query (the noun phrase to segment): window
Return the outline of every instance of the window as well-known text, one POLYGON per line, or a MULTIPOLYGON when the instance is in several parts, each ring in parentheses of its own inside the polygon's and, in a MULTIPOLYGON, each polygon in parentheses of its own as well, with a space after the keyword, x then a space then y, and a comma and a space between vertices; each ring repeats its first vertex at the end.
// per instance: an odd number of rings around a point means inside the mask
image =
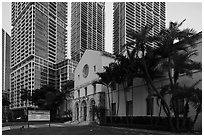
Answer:
POLYGON ((78 90, 78 99, 80 96, 80 90, 78 90))
POLYGON ((126 114, 127 116, 132 115, 133 115, 133 102, 131 101, 127 101, 126 104, 126 114))
POLYGON ((85 96, 87 96, 87 87, 85 87, 85 96))
POLYGON ((116 90, 116 83, 115 82, 111 84, 111 90, 116 90))
POLYGON ((85 64, 83 68, 83 77, 86 78, 88 76, 89 72, 89 68, 88 64, 85 64))
POLYGON ((177 105, 175 101, 173 101, 175 107, 176 105, 177 107, 177 109, 179 114, 183 114, 184 112, 184 99, 178 99, 178 100, 177 104, 178 103, 177 105))
POLYGON ((96 72, 96 66, 94 64, 94 72, 96 72))
POLYGON ((112 109, 111 107, 112 111, 112 115, 116 115, 116 103, 112 103, 111 105, 112 109))
POLYGON ((133 79, 131 78, 127 80, 127 85, 128 87, 133 86, 133 79))
POLYGON ((179 114, 183 114, 184 112, 184 99, 179 99, 178 102, 178 112, 179 114))
POLYGON ((93 92, 95 95, 96 91, 96 84, 93 84, 93 92))
POLYGON ((147 111, 147 115, 153 115, 153 107, 154 99, 149 97, 146 99, 146 103, 147 107, 145 108, 147 108, 146 113, 147 111))

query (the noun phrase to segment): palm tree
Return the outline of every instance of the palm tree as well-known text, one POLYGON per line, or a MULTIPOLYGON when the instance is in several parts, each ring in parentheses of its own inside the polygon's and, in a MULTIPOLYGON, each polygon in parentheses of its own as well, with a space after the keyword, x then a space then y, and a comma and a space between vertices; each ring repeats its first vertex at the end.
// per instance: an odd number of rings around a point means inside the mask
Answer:
MULTIPOLYGON (((173 94, 173 98, 179 100, 185 100, 183 116, 182 128, 184 129, 185 128, 188 130, 186 126, 186 120, 188 116, 189 108, 190 103, 195 109, 196 111, 195 119, 194 117, 193 123, 191 128, 193 128, 193 126, 195 123, 197 119, 198 115, 201 111, 202 103, 202 91, 200 89, 196 88, 195 88, 197 84, 198 84, 202 81, 200 80, 199 80, 192 85, 193 86, 188 86, 184 85, 184 86, 177 85, 177 88, 175 88, 176 92, 173 94)), ((167 94, 170 94, 168 93, 172 91, 171 90, 169 85, 166 86, 166 87, 168 86, 168 89, 166 91, 167 94)), ((171 94, 173 93, 169 93, 171 94)))
POLYGON ((190 126, 191 130, 192 130, 198 117, 199 113, 201 113, 202 109, 202 90, 198 89, 200 88, 195 88, 197 84, 201 82, 201 80, 199 80, 196 82, 190 87, 184 85, 182 88, 183 88, 183 92, 180 92, 178 95, 179 98, 184 99, 186 100, 185 109, 184 107, 185 113, 183 115, 183 121, 182 125, 184 128, 186 120, 186 119, 189 111, 188 111, 190 103, 192 105, 196 112, 196 114, 193 121, 191 128, 190 126), (188 110, 185 110, 186 108, 188 110))
MULTIPOLYGON (((94 84, 101 84, 105 86, 106 86, 107 90, 108 98, 108 104, 109 108, 110 116, 112 115, 111 110, 111 106, 110 101, 111 103, 110 98, 110 93, 109 89, 111 85, 113 82, 113 68, 110 63, 109 66, 104 66, 105 71, 100 73, 98 71, 97 74, 99 77, 100 78, 98 82, 97 80, 94 84)), ((111 121, 112 123, 112 118, 111 121)))
POLYGON ((122 83, 124 74, 123 75, 122 70, 120 64, 117 63, 119 62, 114 62, 113 67, 113 80, 118 86, 117 91, 118 89, 118 97, 117 110, 116 115, 118 115, 120 102, 120 92, 119 85, 122 83))
POLYGON ((191 76, 193 70, 201 70, 201 64, 192 60, 191 57, 197 55, 197 51, 193 49, 195 48, 195 44, 193 44, 194 40, 197 39, 196 32, 192 29, 188 29, 180 30, 179 28, 183 23, 185 20, 180 23, 174 22, 170 22, 169 28, 164 30, 156 37, 155 38, 157 41, 157 47, 155 50, 155 52, 160 60, 160 61, 156 68, 167 72, 170 83, 169 85, 170 91, 172 95, 171 103, 174 113, 176 120, 176 127, 179 131, 179 122, 178 103, 179 99, 175 96, 178 94, 176 94, 179 89, 177 81, 178 81, 180 73, 181 74, 185 74, 191 76), (173 69, 173 74, 172 72, 173 69))
POLYGON ((32 101, 31 91, 26 89, 21 89, 20 94, 21 92, 21 100, 24 101, 25 101, 26 105, 26 115, 28 115, 28 111, 27 113, 28 109, 28 102, 31 101, 32 101))
POLYGON ((196 111, 196 114, 194 119, 193 122, 191 129, 193 128, 195 124, 198 117, 199 113, 201 113, 202 109, 202 90, 201 90, 197 88, 197 90, 196 88, 193 95, 190 99, 189 97, 190 102, 196 111))
MULTIPOLYGON (((127 97, 126 93, 125 80, 126 82, 128 71, 128 67, 130 63, 129 64, 129 59, 127 57, 120 54, 121 55, 116 55, 116 60, 117 66, 115 67, 116 71, 114 71, 116 76, 115 78, 117 83, 119 84, 123 83, 122 84, 124 91, 123 89, 124 97, 125 104, 127 99, 126 95, 127 97)), ((118 107, 119 109, 119 106, 118 107)))
POLYGON ((7 95, 10 95, 6 92, 7 93, 3 92, 2 95, 2 120, 4 120, 4 117, 7 122, 8 120, 8 108, 10 104, 11 104, 9 100, 9 96, 7 95))
MULTIPOLYGON (((73 80, 67 80, 66 84, 62 86, 62 89, 61 90, 63 94, 66 94, 64 96, 68 95, 69 98, 72 96, 70 95, 72 89, 74 88, 74 81, 73 80)), ((65 113, 67 114, 67 113, 69 113, 67 108, 67 101, 69 100, 66 97, 64 99, 66 101, 66 112, 65 113)), ((66 116, 67 116, 67 115, 66 116)))
MULTIPOLYGON (((150 70, 155 70, 153 69, 148 69, 151 67, 148 67, 148 63, 151 64, 150 58, 151 59, 152 57, 152 61, 156 63, 155 61, 159 60, 153 51, 155 50, 149 46, 147 44, 154 41, 154 38, 149 36, 148 32, 149 33, 151 29, 151 27, 150 27, 145 26, 139 33, 132 30, 128 31, 130 32, 129 35, 136 41, 130 42, 132 43, 127 44, 127 46, 133 48, 131 49, 135 49, 137 54, 135 56, 137 59, 138 66, 137 69, 139 70, 138 73, 139 74, 141 73, 147 84, 148 84, 161 100, 163 107, 168 118, 169 123, 172 130, 174 130, 174 127, 171 118, 170 109, 165 100, 153 83, 153 81, 154 77, 150 75, 150 70)), ((154 93, 149 93, 152 94, 154 93)))

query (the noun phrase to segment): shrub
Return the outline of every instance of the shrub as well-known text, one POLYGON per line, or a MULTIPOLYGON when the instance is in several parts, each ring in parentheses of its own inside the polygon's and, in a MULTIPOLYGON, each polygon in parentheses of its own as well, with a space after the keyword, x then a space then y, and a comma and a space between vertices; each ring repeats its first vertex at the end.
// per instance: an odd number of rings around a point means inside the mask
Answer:
MULTIPOLYGON (((149 116, 112 116, 112 124, 111 122, 111 118, 110 116, 106 116, 106 123, 104 123, 108 126, 115 126, 124 127, 139 128, 148 129, 165 130, 169 130, 168 118, 166 117, 157 117, 153 116, 152 118, 149 116)), ((190 123, 190 122, 189 118, 186 123, 186 127, 188 127, 190 123)), ((173 124, 175 124, 175 120, 176 119, 172 118, 173 124)), ((180 118, 180 124, 182 124, 182 118, 180 118)))

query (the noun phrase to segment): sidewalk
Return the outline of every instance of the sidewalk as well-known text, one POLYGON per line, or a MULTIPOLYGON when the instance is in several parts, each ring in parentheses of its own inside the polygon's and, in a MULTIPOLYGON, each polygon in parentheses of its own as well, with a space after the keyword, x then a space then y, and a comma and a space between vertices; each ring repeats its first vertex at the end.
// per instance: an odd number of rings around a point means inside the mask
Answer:
MULTIPOLYGON (((27 124, 22 125, 6 126, 2 127, 2 131, 4 131, 16 129, 21 129, 32 128, 36 128, 49 127, 49 126, 48 122, 47 124, 31 124, 30 123, 29 128, 27 124)), ((61 123, 52 123, 51 122, 50 127, 66 127, 61 123)))
POLYGON ((114 129, 118 129, 128 131, 140 132, 144 132, 149 134, 158 135, 202 135, 202 133, 198 133, 192 134, 194 133, 188 133, 184 132, 182 133, 178 133, 166 131, 154 130, 140 129, 129 128, 121 127, 106 126, 98 126, 101 127, 109 129, 111 128, 114 129))

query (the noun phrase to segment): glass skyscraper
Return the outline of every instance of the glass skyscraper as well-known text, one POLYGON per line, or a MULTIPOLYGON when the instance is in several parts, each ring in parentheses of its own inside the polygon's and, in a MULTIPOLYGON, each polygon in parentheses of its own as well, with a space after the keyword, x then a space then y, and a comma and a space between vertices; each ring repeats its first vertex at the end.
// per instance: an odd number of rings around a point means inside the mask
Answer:
POLYGON ((3 29, 2 30, 2 91, 8 93, 10 89, 10 37, 8 33, 3 29))
POLYGON ((160 31, 161 30, 165 28, 165 6, 166 6, 165 2, 114 2, 113 7, 113 18, 114 16, 113 25, 113 53, 115 54, 124 53, 125 49, 123 45, 134 40, 130 38, 127 34, 130 29, 134 30, 138 33, 143 27, 148 26, 154 25, 153 29, 150 31, 150 35, 154 35, 159 33, 160 31))
POLYGON ((105 2, 72 2, 71 5, 71 59, 72 59, 79 62, 82 56, 86 49, 90 49, 95 50, 104 51, 105 41, 104 43, 105 25, 105 2))
MULTIPOLYGON (((25 101, 22 101, 20 92, 23 88, 31 91, 31 96, 33 90, 38 89, 44 85, 55 85, 55 64, 65 60, 65 49, 67 33, 66 29, 67 25, 67 2, 12 2, 12 25, 13 27, 11 33, 11 69, 10 102, 11 102, 10 109, 18 109, 26 107, 25 101)), ((32 107, 32 101, 27 104, 30 107, 32 107)))

